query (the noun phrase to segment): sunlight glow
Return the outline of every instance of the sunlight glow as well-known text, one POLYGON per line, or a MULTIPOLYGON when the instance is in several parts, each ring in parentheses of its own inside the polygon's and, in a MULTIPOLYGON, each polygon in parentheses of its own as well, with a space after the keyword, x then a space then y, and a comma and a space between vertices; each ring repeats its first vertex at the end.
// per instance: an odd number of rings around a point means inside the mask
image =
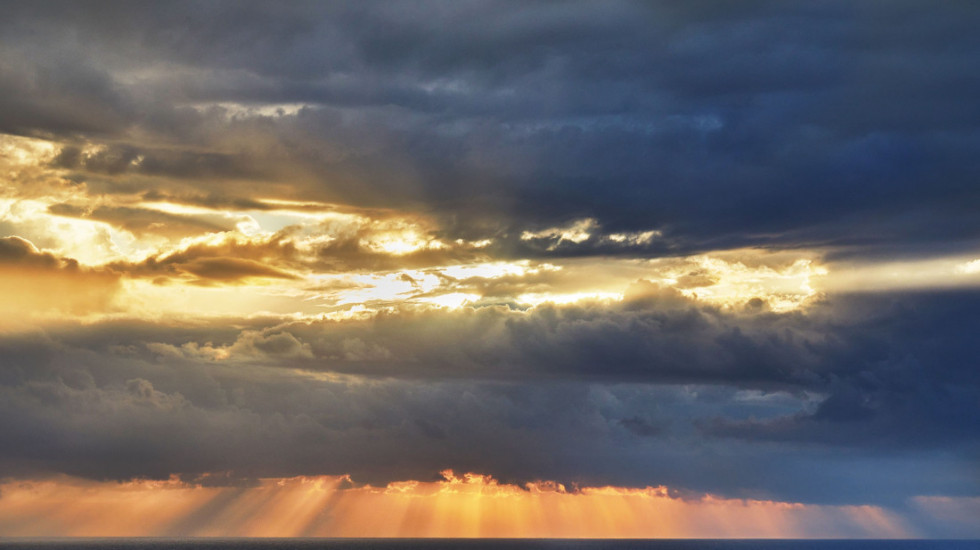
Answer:
POLYGON ((553 227, 534 232, 530 231, 524 231, 521 235, 521 240, 550 239, 558 239, 555 243, 548 248, 553 249, 563 242, 581 243, 591 238, 592 234, 599 226, 597 221, 592 218, 586 218, 575 222, 565 227, 553 227))
POLYGON ((549 304, 563 305, 575 303, 583 301, 621 301, 624 294, 611 292, 579 292, 562 294, 556 293, 552 294, 546 293, 527 293, 519 295, 517 299, 521 303, 536 306, 548 303, 549 304))
POLYGON ((384 487, 355 486, 347 475, 266 479, 225 487, 188 484, 175 477, 165 481, 93 482, 63 476, 47 480, 8 482, 0 486, 0 530, 7 536, 158 536, 360 537, 470 537, 713 538, 717 537, 788 538, 823 535, 887 538, 913 535, 900 516, 874 506, 817 506, 773 501, 725 499, 709 495, 691 499, 674 498, 666 487, 629 488, 615 487, 586 487, 571 493, 563 485, 546 481, 518 485, 502 484, 489 476, 469 473, 458 475, 447 469, 439 482, 395 481, 384 487))
POLYGON ((822 290, 833 291, 882 291, 899 289, 975 287, 980 286, 980 259, 973 257, 945 257, 904 261, 871 262, 847 264, 832 266, 832 270, 815 280, 815 286, 822 290))
POLYGON ((416 231, 410 229, 402 231, 386 231, 377 233, 362 241, 363 245, 370 250, 395 255, 404 255, 423 250, 439 249, 448 247, 442 241, 419 235, 416 231))
POLYGON ((649 230, 649 231, 626 233, 616 233, 608 235, 607 239, 616 243, 634 245, 643 245, 650 244, 654 239, 662 236, 662 232, 655 230, 649 230))
POLYGON ((440 306, 451 309, 459 308, 466 304, 479 300, 480 296, 476 294, 472 294, 456 292, 430 297, 426 297, 418 298, 417 301, 434 304, 440 306))
POLYGON ((771 310, 777 312, 784 312, 798 309, 807 303, 817 293, 811 285, 811 277, 828 273, 825 268, 816 266, 812 260, 802 258, 783 268, 765 266, 749 267, 741 262, 730 262, 702 255, 694 260, 708 274, 717 280, 714 284, 681 289, 685 295, 709 302, 727 306, 741 305, 754 298, 764 299, 771 310))
POLYGON ((518 262, 499 262, 448 266, 438 270, 442 274, 457 279, 467 279, 475 277, 492 279, 508 276, 521 276, 531 272, 536 272, 541 269, 555 268, 546 263, 542 266, 530 267, 530 262, 525 260, 518 262))
POLYGON ((0 159, 12 167, 25 166, 35 166, 41 163, 49 161, 57 152, 57 145, 46 140, 4 134, 0 134, 0 159))

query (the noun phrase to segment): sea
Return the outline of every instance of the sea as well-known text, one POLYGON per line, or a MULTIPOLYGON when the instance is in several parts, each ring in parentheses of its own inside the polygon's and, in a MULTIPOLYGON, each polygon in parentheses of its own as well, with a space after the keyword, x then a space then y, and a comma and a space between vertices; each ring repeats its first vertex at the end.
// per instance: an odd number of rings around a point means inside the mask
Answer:
POLYGON ((51 550, 313 550, 496 550, 755 550, 980 550, 980 540, 710 540, 648 540, 510 539, 256 539, 221 539, 199 538, 185 539, 149 538, 98 538, 82 539, 74 538, 54 539, 0 538, 0 549, 51 550))

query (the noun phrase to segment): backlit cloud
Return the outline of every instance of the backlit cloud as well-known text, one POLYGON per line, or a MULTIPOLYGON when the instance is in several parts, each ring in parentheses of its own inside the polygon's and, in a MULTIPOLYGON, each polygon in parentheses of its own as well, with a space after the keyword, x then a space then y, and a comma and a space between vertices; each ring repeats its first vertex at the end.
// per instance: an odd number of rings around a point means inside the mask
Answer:
POLYGON ((978 13, 970 3, 692 2, 522 3, 486 0, 466 3, 103 3, 6 3, 0 29, 0 532, 29 534, 225 534, 619 536, 977 536, 960 510, 974 510, 980 490, 980 379, 977 374, 980 285, 978 13), (128 531, 132 510, 143 510, 144 531, 128 531), (392 523, 370 523, 367 513, 391 509, 392 523))

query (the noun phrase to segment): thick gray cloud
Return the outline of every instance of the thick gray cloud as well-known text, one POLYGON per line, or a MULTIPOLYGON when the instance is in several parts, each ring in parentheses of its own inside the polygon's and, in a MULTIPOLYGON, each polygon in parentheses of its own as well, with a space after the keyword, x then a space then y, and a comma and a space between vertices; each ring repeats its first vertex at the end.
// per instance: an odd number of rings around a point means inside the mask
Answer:
POLYGON ((957 295, 887 296, 856 299, 806 315, 718 311, 677 297, 637 299, 613 310, 571 306, 520 313, 488 308, 465 312, 385 314, 372 320, 290 325, 256 318, 244 326, 172 327, 150 323, 106 323, 5 340, 2 346, 2 466, 9 475, 56 471, 103 479, 231 471, 232 480, 257 476, 352 473, 357 480, 378 483, 399 479, 427 479, 443 468, 484 472, 509 480, 557 479, 566 483, 640 485, 661 483, 682 490, 817 502, 900 502, 913 494, 976 494, 980 382, 975 367, 976 296, 957 295))
MULTIPOLYGON (((494 239, 485 248, 426 250, 396 258, 366 248, 355 229, 300 258, 287 228, 268 240, 203 242, 98 269, 85 268, 14 237, 0 239, 0 269, 19 276, 36 304, 84 313, 105 310, 123 274, 221 285, 252 277, 289 279, 300 273, 429 266, 473 259, 603 256, 658 257, 747 246, 820 248, 830 256, 972 253, 980 237, 980 71, 980 10, 973 2, 757 2, 453 2, 261 3, 3 2, 0 28, 0 132, 50 139, 61 148, 46 165, 83 199, 49 206, 49 214, 111 223, 139 235, 179 236, 234 227, 235 217, 173 214, 140 207, 141 199, 240 210, 269 210, 268 199, 333 201, 350 208, 387 207, 433 219, 433 236, 445 241, 494 239), (590 220, 591 235, 569 241, 552 230, 590 220), (69 273, 90 286, 45 286, 69 273), (645 239, 611 239, 611 235, 657 230, 645 239)), ((257 476, 352 473, 358 481, 429 478, 443 468, 483 472, 505 480, 554 479, 570 483, 661 484, 684 490, 818 502, 895 502, 916 494, 980 494, 978 293, 832 295, 804 312, 774 313, 757 301, 730 310, 711 307, 647 283, 638 283, 622 303, 545 306, 519 312, 504 281, 483 283, 495 304, 451 311, 398 307, 361 320, 301 322, 263 317, 155 323, 128 319, 61 325, 0 338, 0 476, 62 472, 104 480, 227 472, 231 483, 257 476)), ((711 274, 691 272, 680 287, 702 286, 711 274)), ((6 305, 27 291, 0 291, 6 305)))
POLYGON ((213 193, 244 197, 272 180, 287 194, 368 204, 408 206, 438 212, 452 233, 465 236, 506 235, 591 215, 611 230, 663 229, 668 243, 639 253, 650 255, 760 243, 791 246, 815 244, 915 252, 914 242, 959 241, 969 247, 979 232, 973 215, 979 154, 976 65, 980 44, 973 30, 980 14, 970 2, 898 3, 700 2, 681 8, 669 3, 418 3, 294 4, 287 8, 251 3, 176 3, 165 7, 116 3, 52 3, 40 7, 14 2, 2 28, 5 55, 0 127, 9 132, 54 136, 66 142, 65 165, 79 141, 107 142, 108 151, 72 164, 88 176, 186 196, 185 179, 209 179, 213 193), (285 116, 243 117, 223 107, 192 109, 202 104, 303 104, 309 107, 285 116), (138 166, 122 161, 144 155, 138 166), (151 179, 133 180, 131 171, 151 179))

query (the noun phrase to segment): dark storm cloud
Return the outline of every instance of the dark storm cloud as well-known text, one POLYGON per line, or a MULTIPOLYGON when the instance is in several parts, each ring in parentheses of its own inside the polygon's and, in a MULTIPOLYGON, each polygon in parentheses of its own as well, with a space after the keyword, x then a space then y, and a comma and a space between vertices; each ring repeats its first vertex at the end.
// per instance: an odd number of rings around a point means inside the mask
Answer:
POLYGON ((162 477, 228 470, 240 477, 350 473, 363 482, 427 478, 445 467, 483 472, 508 480, 552 479, 589 484, 654 485, 748 497, 830 502, 896 502, 915 494, 976 494, 980 385, 975 363, 979 351, 972 335, 980 308, 975 294, 853 296, 809 315, 717 311, 677 297, 647 297, 610 310, 573 306, 507 314, 491 307, 469 312, 381 314, 371 322, 277 323, 272 319, 178 325, 109 322, 2 340, 1 463, 10 474, 57 471, 97 478, 162 477), (331 371, 301 376, 295 368, 331 371))
POLYGON ((65 145, 51 163, 52 167, 80 170, 87 172, 114 176, 127 175, 144 175, 183 179, 258 179, 263 176, 270 177, 259 167, 254 165, 248 156, 196 151, 184 151, 172 149, 158 149, 128 145, 110 145, 88 154, 83 154, 79 146, 65 145))
MULTIPOLYGON (((813 410, 773 419, 714 419, 701 426, 710 434, 764 441, 783 441, 825 443, 848 446, 874 446, 903 448, 940 447, 952 441, 971 441, 974 455, 979 451, 977 437, 980 432, 980 417, 977 413, 980 379, 976 358, 980 347, 972 336, 980 320, 977 314, 978 297, 974 294, 942 294, 922 297, 905 297, 895 300, 870 318, 848 327, 849 351, 843 354, 834 353, 829 359, 840 365, 842 370, 827 378, 824 391, 830 395, 813 410)), ((859 298, 864 303, 874 300, 859 298)))
MULTIPOLYGON (((424 209, 438 213, 451 234, 475 238, 537 229, 591 216, 611 231, 661 229, 670 245, 632 252, 650 255, 758 244, 904 249, 918 243, 978 238, 976 176, 980 174, 978 120, 980 40, 973 31, 980 14, 972 3, 869 2, 688 3, 481 3, 233 4, 52 3, 41 6, 13 2, 2 28, 5 56, 0 124, 7 132, 113 139, 134 150, 178 142, 195 150, 154 163, 149 153, 140 170, 157 175, 161 189, 166 178, 212 173, 275 179, 285 195, 424 209), (188 106, 201 103, 310 104, 295 114, 242 116, 218 107, 202 111, 188 106)), ((215 194, 235 193, 216 180, 215 194)))

